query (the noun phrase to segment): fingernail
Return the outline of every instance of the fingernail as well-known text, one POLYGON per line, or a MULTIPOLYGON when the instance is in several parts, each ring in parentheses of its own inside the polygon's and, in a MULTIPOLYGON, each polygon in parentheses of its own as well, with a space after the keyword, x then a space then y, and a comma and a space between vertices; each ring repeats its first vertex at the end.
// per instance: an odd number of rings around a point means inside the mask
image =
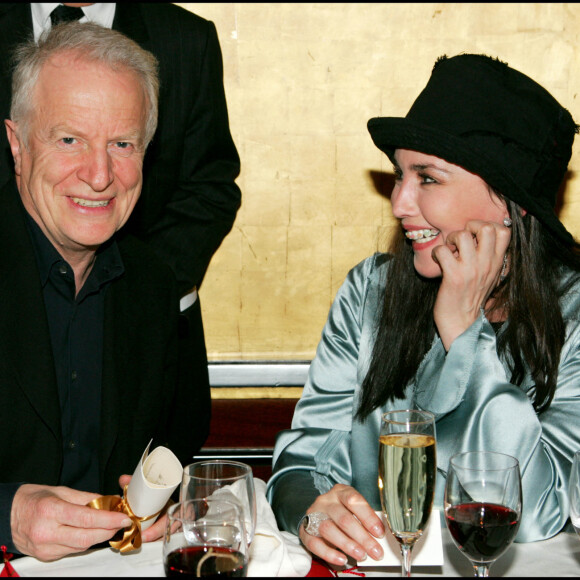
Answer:
POLYGON ((376 559, 380 560, 383 556, 383 553, 381 549, 378 547, 373 547, 370 551, 372 556, 376 559))
POLYGON ((336 564, 342 566, 346 565, 348 560, 346 556, 340 556, 336 558, 336 564))
POLYGON ((355 559, 358 561, 363 561, 367 558, 367 554, 364 551, 357 548, 354 550, 355 559))
POLYGON ((132 525, 132 521, 130 518, 126 518, 122 521, 121 526, 124 527, 128 527, 132 525))
POLYGON ((375 537, 382 538, 384 535, 384 531, 379 525, 373 527, 372 532, 375 537))

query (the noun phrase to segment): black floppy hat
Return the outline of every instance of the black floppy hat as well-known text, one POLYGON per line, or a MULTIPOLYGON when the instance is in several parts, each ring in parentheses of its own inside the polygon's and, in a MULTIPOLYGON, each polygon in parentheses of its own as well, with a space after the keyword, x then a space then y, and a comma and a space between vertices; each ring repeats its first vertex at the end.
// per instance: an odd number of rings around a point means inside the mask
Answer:
POLYGON ((394 162, 394 150, 400 148, 409 149, 436 156, 478 175, 491 186, 532 214, 565 244, 575 244, 574 239, 557 217, 554 210, 559 188, 564 178, 571 155, 574 138, 579 129, 569 112, 559 104, 549 92, 530 78, 498 60, 484 55, 461 54, 450 58, 443 56, 436 61, 429 81, 412 106, 406 117, 377 117, 369 120, 368 129, 376 146, 394 162))

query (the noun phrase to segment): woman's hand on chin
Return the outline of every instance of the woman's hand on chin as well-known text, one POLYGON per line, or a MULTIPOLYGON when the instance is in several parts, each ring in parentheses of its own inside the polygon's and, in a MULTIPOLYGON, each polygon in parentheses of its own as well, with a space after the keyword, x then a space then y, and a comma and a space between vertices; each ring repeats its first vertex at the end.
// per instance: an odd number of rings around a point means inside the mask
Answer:
POLYGON ((440 265, 442 272, 442 280, 434 308, 434 320, 444 346, 448 351, 454 340, 468 328, 479 316, 481 307, 485 307, 491 293, 498 284, 511 235, 510 229, 496 223, 473 220, 467 223, 465 230, 452 232, 447 237, 445 245, 439 245, 433 249, 433 259, 440 265))

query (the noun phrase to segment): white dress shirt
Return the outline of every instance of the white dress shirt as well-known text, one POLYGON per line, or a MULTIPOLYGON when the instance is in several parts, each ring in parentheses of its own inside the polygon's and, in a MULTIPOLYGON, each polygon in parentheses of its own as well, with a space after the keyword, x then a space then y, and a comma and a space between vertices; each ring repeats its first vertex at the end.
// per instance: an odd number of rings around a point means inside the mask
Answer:
MULTIPOLYGON (((88 6, 81 7, 85 16, 78 21, 82 22, 94 22, 108 28, 112 27, 115 11, 116 3, 95 3, 88 6)), ((50 14, 60 3, 31 3, 32 18, 33 22, 34 39, 37 41, 43 31, 51 28, 51 23, 50 14)))

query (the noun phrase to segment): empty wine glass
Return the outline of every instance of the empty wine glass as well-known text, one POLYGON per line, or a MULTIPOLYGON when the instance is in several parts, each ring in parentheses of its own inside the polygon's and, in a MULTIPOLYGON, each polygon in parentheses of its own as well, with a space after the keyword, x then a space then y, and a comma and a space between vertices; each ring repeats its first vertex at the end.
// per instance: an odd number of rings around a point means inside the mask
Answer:
POLYGON ((191 499, 217 497, 238 501, 245 519, 248 545, 253 541, 256 524, 256 500, 252 468, 248 465, 240 462, 225 460, 208 460, 194 463, 186 466, 183 471, 182 482, 180 490, 180 501, 191 499))
POLYGON ((570 510, 570 516, 572 524, 576 532, 580 537, 580 449, 574 455, 569 486, 570 510))
POLYGON ((413 410, 389 411, 383 415, 382 424, 379 441, 379 478, 378 483, 382 507, 386 518, 388 527, 400 545, 402 554, 402 576, 411 576, 411 554, 413 546, 422 534, 427 525, 432 509, 436 472, 435 416, 428 412, 413 410))
POLYGON ((213 498, 205 498, 186 501, 175 504, 168 509, 165 535, 163 541, 163 560, 166 577, 214 577, 218 576, 243 577, 247 576, 248 558, 248 547, 242 513, 238 504, 228 500, 213 498))
POLYGON ((444 505, 445 520, 454 543, 471 562, 476 577, 488 577, 490 566, 511 546, 519 528, 522 507, 521 480, 518 460, 508 455, 492 452, 474 451, 457 454, 450 459, 445 490, 444 505))

